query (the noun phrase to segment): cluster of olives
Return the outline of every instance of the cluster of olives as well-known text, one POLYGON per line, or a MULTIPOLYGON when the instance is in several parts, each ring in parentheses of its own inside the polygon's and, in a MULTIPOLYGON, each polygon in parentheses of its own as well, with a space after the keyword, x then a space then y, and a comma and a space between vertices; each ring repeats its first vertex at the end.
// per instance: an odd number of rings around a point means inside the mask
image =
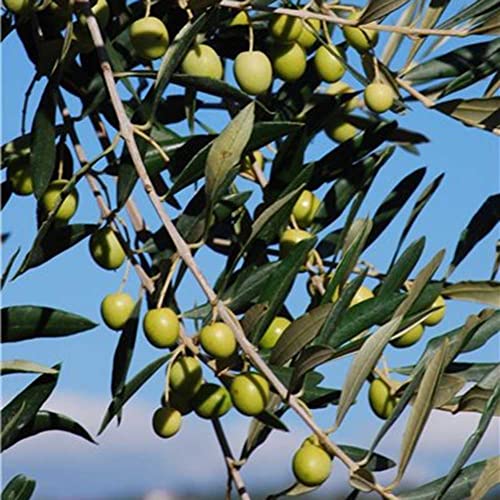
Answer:
MULTIPOLYGON (((264 52, 252 49, 239 53, 235 59, 233 69, 235 79, 242 90, 251 95, 259 95, 268 91, 272 84, 274 75, 287 82, 296 81, 305 73, 307 62, 307 51, 316 44, 321 27, 320 21, 316 19, 305 19, 284 15, 273 15, 269 23, 269 31, 276 43, 271 48, 269 57, 264 52)), ((168 48, 169 36, 167 29, 162 20, 149 16, 132 22, 129 30, 130 40, 136 52, 142 59, 153 60, 163 56, 168 48)), ((319 46, 313 57, 314 66, 321 80, 332 84, 326 92, 335 95, 353 91, 348 85, 340 81, 346 70, 345 54, 332 42, 319 46)), ((206 44, 197 43, 187 52, 181 64, 181 71, 187 75, 217 79, 223 78, 224 70, 221 58, 213 48, 206 44)), ((367 85, 364 94, 365 105, 374 112, 383 113, 392 107, 394 99, 394 91, 384 83, 375 81, 367 85)), ((358 100, 354 98, 343 106, 342 113, 335 117, 325 130, 332 139, 342 142, 354 136, 358 130, 346 120, 345 114, 358 105, 358 100)), ((377 43, 378 35, 377 31, 358 28, 351 26, 343 26, 343 34, 348 44, 360 52, 371 50, 377 43)), ((247 13, 242 11, 235 16, 231 22, 232 26, 249 24, 250 19, 247 13)), ((353 12, 349 18, 356 19, 360 12, 353 12)))
MULTIPOLYGON (((7 167, 7 176, 12 192, 20 196, 30 196, 34 194, 34 189, 30 163, 30 149, 27 147, 18 149, 10 148, 5 149, 9 159, 7 167)), ((68 183, 72 172, 73 162, 70 152, 66 145, 59 145, 57 148, 56 163, 53 178, 42 197, 39 201, 39 205, 45 215, 49 214, 56 206, 59 202, 61 193, 68 183)), ((77 209, 79 200, 78 193, 75 189, 70 189, 65 195, 61 205, 54 214, 54 220, 60 223, 67 223, 74 215, 77 209)))

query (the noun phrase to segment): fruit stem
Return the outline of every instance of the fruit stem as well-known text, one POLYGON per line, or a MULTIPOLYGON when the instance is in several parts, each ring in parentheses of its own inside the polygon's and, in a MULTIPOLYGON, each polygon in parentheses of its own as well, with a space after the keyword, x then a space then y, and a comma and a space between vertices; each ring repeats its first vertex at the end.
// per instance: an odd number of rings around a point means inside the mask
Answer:
POLYGON ((248 23, 249 43, 249 52, 253 52, 254 48, 254 32, 252 22, 252 20, 249 15, 248 18, 249 21, 248 23))
POLYGON ((179 260, 178 254, 172 257, 172 262, 162 287, 157 303, 156 307, 158 308, 162 307, 163 302, 168 289, 170 283, 177 267, 179 260))
POLYGON ((145 15, 144 17, 146 18, 150 16, 151 6, 151 0, 144 0, 145 2, 145 15))
MULTIPOLYGON (((237 489, 239 495, 242 500, 250 500, 250 496, 246 489, 245 485, 237 467, 236 468, 234 457, 222 426, 219 419, 216 418, 211 420, 213 427, 227 466, 228 472, 237 489)), ((228 477, 228 490, 231 486, 231 482, 228 477)))

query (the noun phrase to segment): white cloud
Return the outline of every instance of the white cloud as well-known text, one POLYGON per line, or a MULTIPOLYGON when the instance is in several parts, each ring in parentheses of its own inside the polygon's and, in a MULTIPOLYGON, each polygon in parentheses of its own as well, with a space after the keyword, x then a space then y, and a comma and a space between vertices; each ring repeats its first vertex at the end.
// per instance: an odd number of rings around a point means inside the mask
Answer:
MULTIPOLYGON (((26 472, 39 480, 39 492, 52 498, 70 498, 78 491, 78 498, 102 498, 107 494, 138 492, 152 490, 181 491, 186 488, 199 489, 207 486, 224 488, 226 472, 222 457, 210 423, 191 415, 185 418, 180 433, 169 441, 158 439, 151 430, 151 415, 155 408, 136 398, 125 405, 122 426, 117 428, 114 421, 98 439, 100 446, 94 446, 77 437, 57 432, 45 433, 20 443, 5 453, 3 466, 6 478, 18 472, 26 472)), ((413 482, 428 481, 445 472, 467 437, 476 427, 480 415, 472 414, 451 415, 443 412, 433 412, 408 469, 408 478, 413 482)), ((256 451, 241 472, 249 487, 268 485, 274 491, 290 484, 292 479, 290 461, 294 451, 309 432, 292 417, 290 433, 274 432, 266 443, 256 451)), ((110 400, 81 394, 58 392, 48 401, 46 408, 74 417, 94 435, 110 400)), ((247 433, 249 420, 233 412, 222 420, 235 456, 239 454, 247 433)), ((380 452, 397 459, 405 421, 397 424, 380 447, 380 452)), ((367 447, 373 437, 374 426, 366 424, 353 433, 343 433, 340 442, 348 442, 367 447)), ((484 437, 477 453, 481 457, 491 455, 498 451, 499 433, 498 425, 492 425, 484 437)), ((329 487, 340 487, 346 484, 342 464, 336 463, 329 487)), ((388 483, 393 476, 392 470, 383 476, 388 483)))

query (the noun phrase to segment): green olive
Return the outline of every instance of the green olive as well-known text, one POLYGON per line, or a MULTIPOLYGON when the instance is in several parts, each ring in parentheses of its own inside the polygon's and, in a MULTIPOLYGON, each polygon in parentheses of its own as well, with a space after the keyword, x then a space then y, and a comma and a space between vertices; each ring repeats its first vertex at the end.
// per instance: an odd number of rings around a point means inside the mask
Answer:
POLYGON ((258 95, 266 92, 271 87, 273 76, 272 66, 270 60, 263 52, 257 51, 248 51, 239 53, 236 58, 233 66, 234 76, 238 84, 243 91, 252 95, 258 95))
POLYGON ((424 325, 430 326, 434 326, 440 322, 441 322, 445 314, 446 306, 444 298, 440 294, 432 305, 432 308, 439 308, 433 312, 423 321, 424 325))
POLYGON ((18 15, 26 13, 31 10, 32 4, 31 0, 3 0, 3 6, 11 12, 18 15))
POLYGON ((193 409, 192 404, 192 396, 191 396, 175 391, 170 390, 169 395, 168 406, 172 407, 179 411, 182 415, 186 415, 190 413, 193 409))
POLYGON ((328 453, 321 447, 311 444, 299 447, 294 455, 292 463, 293 472, 298 482, 310 487, 318 486, 327 480, 331 473, 332 461, 328 453))
POLYGON ((286 229, 283 233, 280 239, 280 254, 281 258, 285 258, 290 252, 295 245, 301 241, 311 238, 313 235, 306 231, 298 229, 286 229))
POLYGON ((382 419, 387 419, 392 413, 397 402, 396 398, 390 395, 390 390, 387 384, 380 379, 375 379, 370 383, 369 394, 369 402, 372 409, 377 416, 382 419))
POLYGON ((364 92, 364 97, 365 103, 370 110, 377 113, 382 113, 390 109, 394 102, 394 92, 390 86, 382 83, 371 83, 366 88, 364 92))
POLYGON ((374 296, 373 292, 368 288, 364 286, 361 286, 357 291, 350 304, 350 306, 353 306, 362 302, 369 299, 373 298, 374 296))
MULTIPOLYGON (((348 43, 359 52, 365 52, 374 47, 378 41, 378 31, 369 29, 361 29, 356 27, 344 25, 342 29, 345 38, 348 43)), ((357 11, 349 15, 347 19, 356 20, 360 17, 361 12, 357 11)))
POLYGON ((228 359, 236 350, 237 346, 235 337, 233 331, 224 323, 220 322, 216 322, 203 328, 200 332, 200 343, 204 350, 215 358, 218 359, 228 359))
POLYGON ((97 264, 105 269, 112 270, 118 269, 123 264, 126 255, 114 231, 109 227, 104 227, 95 232, 90 239, 89 245, 91 255, 97 264))
POLYGON ((249 17, 246 11, 242 10, 237 15, 233 17, 229 24, 229 26, 247 26, 249 23, 249 17))
POLYGON ((401 336, 395 339, 390 342, 392 346, 399 348, 403 348, 411 346, 418 342, 422 336, 424 332, 424 326, 421 324, 417 324, 404 334, 401 336))
POLYGON ((298 80, 304 73, 306 69, 306 54, 303 48, 297 43, 292 43, 290 44, 273 46, 272 53, 272 64, 274 72, 278 77, 287 82, 292 82, 298 80))
POLYGON ((278 340, 283 332, 291 323, 291 321, 283 317, 278 316, 274 318, 262 337, 259 342, 259 347, 265 349, 272 349, 276 344, 278 340))
POLYGON ((347 141, 355 137, 359 131, 356 127, 341 117, 335 117, 325 128, 326 134, 333 140, 337 142, 342 143, 347 141))
MULTIPOLYGON (((66 180, 57 180, 50 183, 41 200, 42 206, 47 214, 53 210, 59 201, 61 192, 69 182, 66 180)), ((55 214, 55 220, 62 222, 66 222, 73 216, 77 209, 78 205, 78 193, 76 190, 72 189, 66 196, 61 206, 57 210, 55 214)))
POLYGON ((202 383, 202 368, 197 358, 190 356, 182 356, 175 361, 170 368, 170 388, 174 391, 180 394, 191 396, 198 390, 202 383))
POLYGON ((242 414, 249 416, 254 416, 263 412, 269 401, 270 390, 268 380, 258 373, 246 373, 236 376, 233 380, 230 389, 231 398, 234 405, 242 414))
POLYGON ((154 413, 152 422, 154 431, 159 437, 168 438, 176 434, 180 429, 182 421, 182 417, 180 412, 174 408, 168 407, 160 407, 154 413))
POLYGON ((210 383, 204 383, 194 396, 192 401, 193 407, 197 415, 203 418, 210 419, 221 417, 227 413, 231 409, 232 405, 230 394, 225 387, 210 383))
POLYGON ((312 47, 316 43, 317 37, 317 33, 319 33, 321 28, 321 21, 317 19, 306 19, 302 21, 302 26, 303 28, 299 36, 296 41, 306 50, 312 47))
POLYGON ((190 49, 185 56, 181 65, 182 71, 188 75, 200 77, 205 77, 215 79, 221 79, 223 75, 223 68, 221 60, 216 51, 210 46, 203 44, 199 44, 190 49))
POLYGON ((319 47, 314 57, 314 62, 316 70, 320 78, 327 82, 335 82, 341 79, 345 72, 345 64, 341 53, 335 45, 331 44, 330 45, 319 47))
POLYGON ((29 161, 29 157, 21 157, 13 159, 8 165, 7 172, 8 181, 9 180, 14 193, 21 196, 28 196, 33 194, 33 183, 29 161))
POLYGON ((143 320, 143 329, 146 337, 151 344, 158 348, 165 348, 170 347, 176 343, 178 339, 180 330, 180 324, 176 314, 172 309, 165 307, 161 308, 149 310, 146 314, 143 320))
POLYGON ((129 29, 130 40, 133 47, 139 56, 144 59, 151 60, 157 59, 163 56, 168 48, 169 40, 169 35, 165 24, 159 19, 155 17, 147 17, 134 21, 131 25, 129 29))
POLYGON ((302 23, 300 19, 296 17, 284 15, 274 15, 270 23, 270 30, 273 37, 280 42, 291 42, 297 39, 300 35, 302 31, 302 23))
POLYGON ((304 190, 300 195, 293 208, 292 213, 297 223, 301 228, 305 228, 311 225, 318 210, 321 202, 311 191, 304 190))
POLYGON ((131 315, 135 305, 134 301, 129 294, 121 292, 118 292, 106 295, 101 303, 101 315, 105 323, 110 329, 118 331, 123 329, 131 315))

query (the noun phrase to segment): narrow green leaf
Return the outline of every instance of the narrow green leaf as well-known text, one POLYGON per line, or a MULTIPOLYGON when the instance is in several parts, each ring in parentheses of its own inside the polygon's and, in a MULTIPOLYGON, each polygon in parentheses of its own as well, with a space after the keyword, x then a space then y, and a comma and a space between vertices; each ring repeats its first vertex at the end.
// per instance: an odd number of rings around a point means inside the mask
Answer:
POLYGON ((64 415, 48 411, 38 411, 32 420, 28 423, 21 427, 14 441, 10 442, 8 446, 5 447, 5 449, 24 439, 28 438, 43 432, 52 431, 60 431, 76 435, 94 444, 97 444, 85 428, 77 422, 70 418, 64 415))
POLYGON ((401 180, 386 197, 373 216, 373 227, 371 233, 368 238, 367 247, 371 245, 385 229, 394 219, 420 184, 426 172, 426 168, 420 168, 411 173, 401 180))
POLYGON ((393 262, 399 252, 403 243, 418 217, 440 185, 443 178, 444 178, 444 174, 440 174, 426 187, 417 200, 414 205, 400 237, 393 259, 393 262))
POLYGON ((500 123, 500 118, 498 112, 500 105, 500 97, 490 97, 486 98, 466 99, 458 99, 441 102, 434 105, 432 109, 435 109, 447 115, 460 121, 467 125, 472 125, 492 131, 498 131, 500 123))
POLYGON ((0 284, 0 289, 3 289, 8 278, 13 265, 16 259, 20 252, 21 248, 22 247, 18 247, 17 249, 11 256, 3 271, 0 284))
POLYGON ((126 383, 119 398, 113 398, 113 399, 108 407, 98 432, 98 435, 102 433, 111 421, 114 416, 118 414, 123 407, 134 394, 155 374, 157 370, 166 363, 171 356, 170 352, 169 354, 160 357, 145 367, 133 377, 130 381, 126 383))
MULTIPOLYGON (((489 475, 492 471, 494 478, 490 486, 498 485, 498 480, 500 468, 500 457, 494 457, 468 466, 462 469, 448 491, 447 498, 454 499, 461 499, 470 498, 474 500, 479 500, 483 497, 477 496, 472 496, 476 485, 485 472, 489 475)), ((445 476, 410 491, 399 493, 398 497, 403 500, 431 500, 435 499, 441 485, 447 477, 445 476)))
POLYGON ((500 307, 500 283, 493 281, 464 281, 443 287, 443 294, 448 298, 459 300, 471 301, 491 305, 495 307, 500 307))
POLYGON ((30 361, 22 360, 16 360, 8 360, 0 362, 0 375, 4 375, 22 373, 31 373, 46 374, 50 374, 54 375, 58 373, 57 369, 52 368, 36 363, 30 361))
POLYGON ((255 417, 259 421, 265 425, 273 429, 280 430, 285 432, 289 432, 289 430, 285 423, 275 414, 269 411, 265 411, 255 417))
POLYGON ((2 308, 1 313, 2 327, 1 338, 1 342, 14 342, 37 338, 66 336, 78 333, 94 328, 97 324, 84 317, 68 312, 47 307, 34 306, 30 305, 21 305, 2 308))
POLYGON ((171 77, 192 45, 197 35, 213 17, 217 9, 211 11, 207 11, 198 16, 193 23, 187 23, 178 33, 175 38, 169 46, 163 58, 154 84, 146 95, 145 102, 151 110, 151 116, 155 116, 157 108, 171 77))
MULTIPOLYGON (((375 472, 387 470, 393 468, 396 464, 393 460, 382 455, 374 453, 376 454, 372 454, 368 462, 362 466, 363 468, 372 472, 375 472)), ((340 448, 353 460, 357 462, 361 462, 366 456, 369 452, 368 450, 354 446, 346 445, 339 445, 340 448)))
POLYGON ((447 272, 447 278, 451 275, 454 270, 463 260, 479 241, 481 241, 488 233, 494 229, 500 219, 500 195, 493 195, 486 199, 485 201, 469 222, 467 226, 462 232, 451 263, 447 272))
POLYGON ((340 426, 347 412, 357 396, 364 382, 375 366, 384 348, 398 328, 402 318, 401 316, 397 316, 383 326, 376 332, 368 338, 356 355, 350 367, 345 379, 337 412, 335 424, 337 428, 340 426))
POLYGON ((11 400, 1 411, 1 421, 6 428, 11 420, 15 417, 16 425, 8 432, 3 431, 1 435, 1 449, 3 450, 9 447, 16 440, 21 428, 28 424, 34 417, 40 408, 50 395, 56 386, 60 369, 60 365, 55 365, 53 368, 57 370, 57 374, 43 374, 36 379, 28 386, 11 400), (20 411, 20 415, 16 417, 20 411))
POLYGON ((238 164, 250 138, 253 127, 255 114, 255 104, 252 102, 241 110, 214 141, 208 153, 205 169, 206 184, 205 188, 208 199, 212 205, 219 198, 222 187, 227 186, 236 172, 235 168, 238 164))
POLYGON ((464 347, 463 346, 462 352, 469 352, 477 349, 481 347, 492 337, 497 334, 500 330, 500 311, 496 311, 488 317, 486 321, 482 324, 479 327, 473 334, 464 347))
POLYGON ((141 305, 141 298, 136 303, 133 310, 120 335, 114 355, 113 360, 113 365, 111 385, 111 391, 112 397, 120 397, 123 390, 130 365, 136 341, 141 305))
POLYGON ((418 262, 423 252, 425 245, 425 237, 423 237, 411 244, 402 254, 390 268, 377 293, 380 296, 391 294, 398 291, 406 281, 418 262))
POLYGON ((438 26, 438 29, 446 29, 455 27, 466 22, 467 21, 488 16, 498 8, 498 0, 477 0, 472 2, 461 10, 438 26))
POLYGON ((74 224, 61 227, 55 227, 48 230, 41 240, 35 242, 33 246, 30 250, 16 274, 16 277, 24 273, 29 269, 39 266, 72 247, 93 233, 99 226, 95 224, 74 224))
POLYGON ((289 292, 298 273, 304 265, 307 259, 307 256, 316 243, 316 238, 312 237, 300 242, 291 250, 289 255, 284 259, 280 263, 269 277, 259 297, 258 303, 265 304, 268 308, 255 329, 249 337, 254 344, 257 344, 267 328, 282 306, 289 292))
POLYGON ((399 8, 403 5, 409 1, 407 0, 370 0, 370 1, 364 10, 359 20, 359 24, 367 24, 371 22, 376 21, 386 16, 399 8))
POLYGON ((4 488, 2 492, 2 500, 28 500, 31 498, 36 486, 36 482, 33 480, 22 474, 19 474, 12 478, 7 484, 4 488))
POLYGON ((46 190, 51 180, 54 170, 56 162, 56 145, 55 112, 56 108, 54 87, 53 82, 49 80, 41 97, 40 102, 34 116, 31 133, 31 146, 30 161, 34 192, 37 199, 40 199, 46 190))
POLYGON ((335 304, 324 304, 313 309, 297 319, 282 333, 272 351, 270 359, 270 363, 274 365, 280 366, 284 364, 302 350, 302 349, 311 342, 320 331, 321 327, 329 313, 335 304))

